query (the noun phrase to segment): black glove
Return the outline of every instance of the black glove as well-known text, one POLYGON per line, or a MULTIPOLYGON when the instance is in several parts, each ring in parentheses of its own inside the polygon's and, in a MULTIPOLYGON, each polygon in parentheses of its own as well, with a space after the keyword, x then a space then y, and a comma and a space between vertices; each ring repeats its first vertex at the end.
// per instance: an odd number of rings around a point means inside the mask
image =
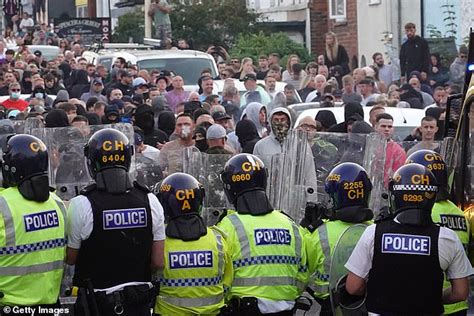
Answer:
POLYGON ((300 223, 300 227, 301 226, 307 229, 311 232, 314 232, 319 226, 323 224, 322 220, 325 216, 327 208, 322 204, 316 204, 311 202, 307 202, 305 209, 305 214, 303 218, 300 223))

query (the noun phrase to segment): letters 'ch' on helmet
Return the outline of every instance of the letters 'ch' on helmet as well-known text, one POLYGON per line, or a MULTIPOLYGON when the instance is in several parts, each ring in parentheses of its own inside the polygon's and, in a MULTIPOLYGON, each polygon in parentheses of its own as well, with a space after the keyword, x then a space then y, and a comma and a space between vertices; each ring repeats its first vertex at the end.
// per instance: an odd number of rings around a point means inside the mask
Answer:
POLYGON ((84 153, 87 160, 88 169, 91 177, 95 179, 98 172, 111 168, 122 168, 128 171, 130 167, 133 154, 133 147, 130 143, 128 138, 120 131, 110 128, 106 128, 94 133, 87 143, 84 148, 84 153))
POLYGON ((239 195, 245 192, 257 190, 266 190, 267 180, 267 171, 262 160, 254 155, 242 153, 244 154, 239 154, 233 157, 228 160, 221 175, 221 179, 224 185, 224 190, 229 201, 233 204, 239 195))
POLYGON ((389 201, 390 211, 395 214, 407 209, 420 209, 430 212, 436 200, 436 196, 438 189, 438 185, 435 177, 431 171, 421 164, 413 163, 400 167, 394 174, 389 184, 389 201))
POLYGON ((365 169, 356 163, 346 162, 338 165, 331 170, 325 181, 325 190, 329 195, 331 199, 334 212, 335 211, 347 207, 359 206, 367 208, 369 202, 372 185, 365 169))
POLYGON ((39 138, 25 134, 21 134, 10 137, 7 141, 3 153, 2 172, 5 186, 17 186, 24 181, 34 176, 44 175, 48 175, 48 153, 45 145, 39 138))
POLYGON ((424 150, 419 150, 411 154, 406 160, 406 164, 413 163, 417 163, 423 165, 431 171, 435 177, 439 187, 447 188, 447 177, 448 179, 447 167, 441 155, 435 151, 423 149, 424 150))
POLYGON ((163 179, 159 190, 158 197, 164 209, 165 216, 171 219, 182 215, 193 214, 201 214, 202 207, 205 194, 204 193, 204 189, 200 183, 192 176, 184 173, 175 173, 163 179))

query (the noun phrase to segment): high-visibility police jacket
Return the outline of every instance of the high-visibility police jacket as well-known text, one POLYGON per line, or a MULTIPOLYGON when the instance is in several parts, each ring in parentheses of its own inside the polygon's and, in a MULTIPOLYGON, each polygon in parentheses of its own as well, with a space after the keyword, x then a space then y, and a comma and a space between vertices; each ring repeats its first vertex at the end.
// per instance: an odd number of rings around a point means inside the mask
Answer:
POLYGON ((54 304, 59 297, 60 285, 63 273, 63 266, 65 255, 66 236, 65 231, 66 209, 63 203, 54 193, 50 193, 49 200, 41 203, 24 199, 16 187, 12 187, 0 192, 0 291, 4 293, 4 297, 0 298, 0 305, 11 305, 28 306, 42 304, 54 304))
POLYGON ((218 314, 220 309, 224 306, 224 287, 229 288, 232 282, 233 274, 232 262, 227 243, 222 232, 215 228, 207 228, 207 234, 196 241, 185 241, 178 239, 166 237, 164 251, 165 265, 160 278, 160 290, 155 307, 155 312, 162 315, 175 315, 218 314))
MULTIPOLYGON (((319 298, 324 299, 328 298, 329 294, 329 277, 332 254, 339 238, 346 229, 355 224, 337 220, 333 221, 327 221, 310 234, 305 235, 306 246, 308 250, 308 265, 310 276, 311 274, 309 287, 314 291, 314 295, 319 298)), ((364 224, 369 224, 369 221, 364 224)))
POLYGON ((256 216, 245 214, 233 213, 226 217, 217 225, 227 233, 229 246, 231 251, 234 269, 234 280, 228 296, 247 297, 253 297, 277 301, 291 301, 296 299, 304 290, 307 280, 306 252, 303 237, 303 229, 299 228, 290 218, 278 211, 273 211, 267 214, 256 216))
MULTIPOLYGON (((448 200, 435 202, 432 212, 432 218, 435 223, 451 229, 455 231, 467 252, 469 246, 470 232, 470 228, 462 210, 459 209, 455 204, 448 200)), ((468 309, 467 301, 463 301, 457 303, 444 305, 444 314, 451 314, 459 311, 468 309)), ((449 280, 444 280, 443 287, 443 291, 451 286, 449 280)))

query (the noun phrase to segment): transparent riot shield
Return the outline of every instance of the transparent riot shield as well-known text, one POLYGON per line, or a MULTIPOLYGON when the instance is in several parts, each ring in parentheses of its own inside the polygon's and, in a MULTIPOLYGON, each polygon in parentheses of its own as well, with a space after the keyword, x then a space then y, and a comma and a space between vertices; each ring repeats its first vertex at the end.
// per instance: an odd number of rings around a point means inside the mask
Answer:
POLYGON ((297 221, 300 221, 303 216, 306 202, 314 202, 329 203, 329 198, 324 187, 325 179, 334 166, 343 162, 353 162, 365 167, 373 186, 369 207, 377 214, 382 204, 383 172, 386 148, 386 141, 378 133, 366 134, 317 133, 313 135, 299 132, 290 134, 282 154, 261 157, 266 164, 269 174, 267 192, 274 207, 284 211, 297 221))
POLYGON ((314 165, 314 161, 308 139, 308 134, 302 131, 293 131, 288 134, 287 138, 282 145, 282 153, 274 155, 264 155, 260 156, 266 166, 268 173, 267 195, 274 209, 278 209, 283 211, 298 222, 302 219, 307 201, 316 201, 316 171, 314 165))
POLYGON ((197 153, 196 151, 189 152, 189 150, 184 159, 184 171, 189 174, 193 175, 204 187, 205 191, 205 195, 204 206, 202 216, 208 226, 215 225, 223 212, 230 207, 225 194, 222 182, 220 178, 220 174, 223 170, 226 163, 233 155, 197 153))
POLYGON ((334 316, 349 315, 367 315, 364 304, 365 297, 349 297, 348 295, 344 295, 345 291, 339 291, 344 286, 341 279, 349 272, 344 266, 352 253, 352 252, 361 236, 367 227, 367 225, 361 224, 357 224, 347 228, 339 238, 334 249, 331 260, 329 284, 329 288, 332 308, 334 316))
MULTIPOLYGON (((31 128, 31 134, 43 140, 48 149, 49 157, 49 173, 50 185, 56 189, 56 193, 64 200, 69 200, 79 194, 80 190, 89 184, 92 180, 88 172, 84 155, 84 146, 89 139, 95 132, 104 128, 114 128, 123 132, 130 140, 133 145, 133 127, 129 124, 116 124, 114 125, 101 125, 87 126, 81 129, 74 127, 50 128, 31 128)), ((134 159, 132 156, 132 169, 134 169, 134 159)))
POLYGON ((135 153, 135 168, 131 172, 135 179, 139 183, 147 186, 152 192, 156 191, 156 187, 164 178, 163 170, 159 162, 159 157, 160 153, 135 153))
POLYGON ((27 134, 31 134, 31 132, 33 129, 40 128, 44 128, 45 126, 45 124, 43 120, 37 117, 31 117, 27 119, 26 120, 23 127, 23 133, 27 134))

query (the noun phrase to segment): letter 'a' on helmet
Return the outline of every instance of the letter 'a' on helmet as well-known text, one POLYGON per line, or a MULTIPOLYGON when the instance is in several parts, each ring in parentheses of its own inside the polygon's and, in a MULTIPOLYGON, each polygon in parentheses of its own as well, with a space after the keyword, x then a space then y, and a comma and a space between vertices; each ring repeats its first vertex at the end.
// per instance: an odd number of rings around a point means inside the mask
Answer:
POLYGON ((254 155, 242 153, 230 158, 227 162, 221 175, 221 179, 223 183, 225 192, 229 202, 233 204, 239 195, 245 192, 256 190, 266 190, 267 180, 267 171, 262 160, 254 155))
POLYGON ((39 138, 25 134, 13 135, 8 139, 3 151, 2 173, 5 186, 17 186, 22 182, 34 176, 43 175, 47 175, 48 171, 48 153, 45 145, 39 138))
POLYGON ((423 165, 431 171, 435 177, 439 187, 447 188, 447 177, 448 179, 447 167, 441 155, 435 151, 422 149, 424 150, 419 150, 411 154, 406 160, 406 164, 413 163, 417 163, 423 165))
POLYGON ((105 169, 112 168, 122 168, 128 171, 130 167, 133 154, 133 146, 131 146, 129 139, 121 132, 111 128, 106 128, 94 133, 87 143, 84 148, 84 153, 87 160, 88 169, 91 177, 95 179, 97 173, 105 169))
POLYGON ((331 170, 325 181, 325 190, 330 196, 332 203, 332 207, 334 211, 347 207, 358 206, 367 208, 369 202, 372 185, 367 173, 363 167, 355 163, 350 162, 346 162, 338 165, 331 170))
POLYGON ((202 186, 193 176, 183 173, 175 173, 163 179, 159 190, 158 197, 164 209, 164 213, 167 218, 174 218, 178 216, 190 214, 197 214, 201 215, 201 212, 205 194, 202 186))
POLYGON ((389 210, 394 214, 402 211, 405 209, 421 209, 430 212, 436 200, 436 196, 438 189, 437 181, 433 173, 424 166, 416 163, 412 163, 400 167, 394 174, 389 184, 389 210))

